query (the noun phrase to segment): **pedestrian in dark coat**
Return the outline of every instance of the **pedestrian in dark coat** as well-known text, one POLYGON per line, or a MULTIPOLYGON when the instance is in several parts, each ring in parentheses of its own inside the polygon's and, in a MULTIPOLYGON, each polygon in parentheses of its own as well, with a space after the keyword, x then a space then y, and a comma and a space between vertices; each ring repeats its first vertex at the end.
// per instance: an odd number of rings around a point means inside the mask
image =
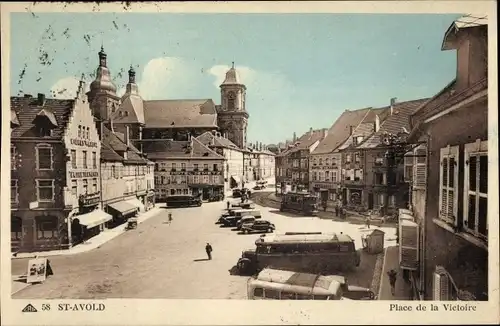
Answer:
POLYGON ((211 245, 208 243, 207 242, 205 249, 209 260, 213 259, 212 258, 212 255, 211 254, 213 250, 211 245))
POLYGON ((230 207, 230 203, 228 200, 227 202, 227 207, 228 211, 230 207))
POLYGON ((397 278, 397 274, 399 274, 393 269, 392 269, 386 274, 388 275, 391 288, 391 293, 394 297, 395 293, 395 287, 397 278))

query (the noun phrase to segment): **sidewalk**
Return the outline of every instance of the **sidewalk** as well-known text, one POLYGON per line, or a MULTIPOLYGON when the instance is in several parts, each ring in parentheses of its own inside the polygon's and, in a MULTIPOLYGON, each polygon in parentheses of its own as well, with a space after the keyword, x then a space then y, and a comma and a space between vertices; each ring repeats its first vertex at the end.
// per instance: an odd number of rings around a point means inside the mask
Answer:
POLYGON ((378 300, 410 300, 411 286, 403 280, 403 270, 399 269, 399 246, 392 246, 385 249, 385 253, 381 276, 380 286, 378 296, 378 300), (394 297, 391 292, 391 289, 387 272, 391 270, 392 268, 398 272, 397 277, 395 291, 394 297))
MULTIPOLYGON (((125 232, 126 223, 125 223, 112 229, 108 229, 93 237, 88 240, 84 243, 79 244, 69 249, 65 250, 58 250, 37 252, 23 253, 19 253, 15 256, 12 256, 12 259, 30 258, 34 258, 36 256, 44 257, 62 255, 69 255, 86 252, 97 248, 116 237, 125 232)), ((160 208, 157 203, 155 207, 148 211, 138 215, 138 224, 142 223, 152 217, 156 215, 160 212, 160 208)))

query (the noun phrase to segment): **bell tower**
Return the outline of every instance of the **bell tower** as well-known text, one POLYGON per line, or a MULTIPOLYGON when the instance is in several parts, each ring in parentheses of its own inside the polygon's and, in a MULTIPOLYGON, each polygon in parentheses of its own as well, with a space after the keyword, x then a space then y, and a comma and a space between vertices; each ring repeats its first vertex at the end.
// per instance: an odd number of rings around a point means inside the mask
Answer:
POLYGON ((224 82, 220 85, 221 93, 221 105, 218 112, 218 125, 221 132, 227 134, 229 139, 240 148, 246 148, 247 138, 247 128, 249 115, 246 109, 246 86, 241 83, 233 62, 231 68, 227 71, 224 82))

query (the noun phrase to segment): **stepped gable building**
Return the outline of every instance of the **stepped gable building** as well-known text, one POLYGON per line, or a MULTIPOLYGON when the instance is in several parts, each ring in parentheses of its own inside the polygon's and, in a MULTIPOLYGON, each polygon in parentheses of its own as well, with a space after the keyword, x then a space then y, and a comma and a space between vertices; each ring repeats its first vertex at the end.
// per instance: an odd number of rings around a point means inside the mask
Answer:
POLYGON ((310 161, 310 174, 311 181, 309 190, 318 195, 323 202, 327 201, 327 205, 333 205, 335 200, 340 197, 341 173, 341 154, 337 148, 350 137, 354 126, 355 127, 360 123, 370 109, 365 108, 356 110, 345 110, 330 128, 327 135, 318 145, 311 154, 310 161))
POLYGON ((201 141, 191 136, 190 140, 182 141, 170 140, 166 140, 144 143, 144 151, 148 153, 148 159, 155 163, 155 174, 154 174, 156 194, 156 201, 164 201, 169 195, 202 195, 202 199, 208 199, 211 195, 223 194, 224 190, 224 156, 220 155, 206 146, 201 141))
POLYGON ((21 97, 11 97, 11 235, 12 251, 23 252, 62 249, 69 248, 88 235, 99 232, 112 217, 101 209, 100 201, 101 193, 100 170, 99 168, 101 145, 93 116, 83 92, 85 84, 81 83, 75 100, 47 99, 43 93, 34 98, 28 95, 21 97), (75 220, 82 227, 77 234, 74 227, 75 220))

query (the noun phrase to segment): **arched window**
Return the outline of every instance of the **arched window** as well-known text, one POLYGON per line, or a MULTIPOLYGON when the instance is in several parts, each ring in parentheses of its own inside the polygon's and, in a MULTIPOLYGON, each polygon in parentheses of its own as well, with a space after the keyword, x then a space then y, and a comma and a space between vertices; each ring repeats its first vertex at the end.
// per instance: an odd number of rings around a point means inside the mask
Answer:
POLYGON ((11 216, 11 241, 20 241, 22 238, 22 219, 19 217, 15 216, 11 216))
POLYGON ((330 158, 326 158, 326 163, 324 164, 329 165, 330 165, 330 158))
POLYGON ((321 158, 319 158, 319 165, 322 165, 323 163, 323 159, 321 158))
POLYGON ((36 216, 36 223, 37 239, 52 239, 57 238, 58 234, 58 218, 55 216, 36 216))

